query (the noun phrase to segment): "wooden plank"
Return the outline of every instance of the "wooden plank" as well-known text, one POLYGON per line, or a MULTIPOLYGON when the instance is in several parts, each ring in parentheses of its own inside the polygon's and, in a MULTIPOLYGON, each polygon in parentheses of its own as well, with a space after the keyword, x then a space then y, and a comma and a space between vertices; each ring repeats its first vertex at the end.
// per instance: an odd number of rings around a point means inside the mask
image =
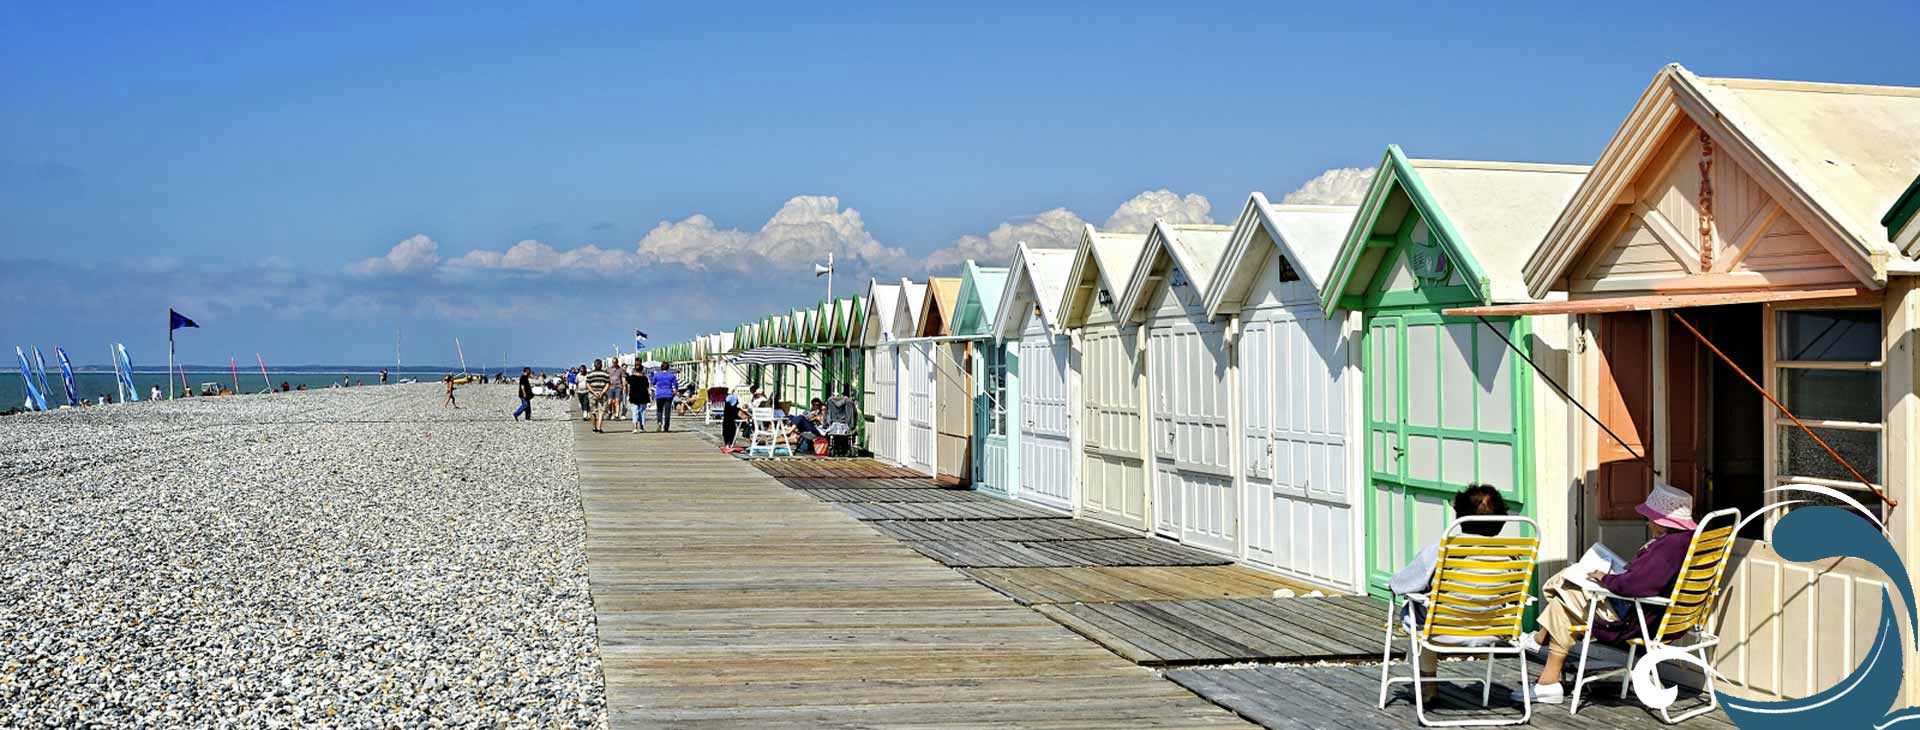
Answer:
POLYGON ((1783 289, 1751 291, 1620 296, 1563 301, 1453 308, 1442 311, 1447 316, 1505 317, 1562 314, 1585 314, 1652 311, 1704 306, 1851 298, 1865 294, 1866 290, 1855 288, 1824 288, 1804 290, 1783 289))
POLYGON ((1034 543, 1028 544, 1036 551, 1059 558, 1065 564, 1122 566, 1165 565, 1225 565, 1233 562, 1228 558, 1150 538, 1034 543))
POLYGON ((1068 519, 1019 503, 996 500, 983 502, 955 502, 921 503, 898 502, 888 503, 834 503, 835 507, 861 520, 1001 520, 1068 519))
MULTIPOLYGON (((720 454, 690 433, 629 440, 582 430, 575 431, 588 562, 611 727, 677 726, 758 727, 1001 725, 1012 727, 1159 727, 1236 725, 1239 718, 892 539, 842 510, 876 504, 829 504, 781 485, 754 465, 720 454)), ((996 555, 1023 549, 1017 541, 951 541, 996 555)), ((974 502, 893 502, 912 507, 976 507, 974 502)), ((783 472, 815 474, 840 468, 781 466, 783 472)))

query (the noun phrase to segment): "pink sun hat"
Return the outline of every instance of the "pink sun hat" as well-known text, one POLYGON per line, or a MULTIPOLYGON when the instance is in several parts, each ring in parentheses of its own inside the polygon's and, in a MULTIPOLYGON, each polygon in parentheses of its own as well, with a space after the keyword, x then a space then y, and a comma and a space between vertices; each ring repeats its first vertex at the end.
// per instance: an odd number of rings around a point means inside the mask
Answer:
POLYGON ((1696 526, 1692 512, 1692 498, 1690 494, 1660 480, 1656 480, 1654 488, 1644 501, 1635 508, 1638 513, 1654 523, 1677 530, 1694 530, 1696 526))

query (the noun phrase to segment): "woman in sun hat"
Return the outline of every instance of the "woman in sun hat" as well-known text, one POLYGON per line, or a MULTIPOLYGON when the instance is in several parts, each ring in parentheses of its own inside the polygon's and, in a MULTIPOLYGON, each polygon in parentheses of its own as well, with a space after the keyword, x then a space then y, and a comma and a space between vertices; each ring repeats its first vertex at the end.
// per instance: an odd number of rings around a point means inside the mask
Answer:
MULTIPOLYGON (((1649 540, 1619 572, 1600 571, 1579 563, 1548 580, 1542 587, 1543 604, 1537 632, 1522 636, 1520 644, 1531 652, 1546 647, 1548 657, 1535 685, 1529 689, 1536 703, 1557 704, 1564 700, 1564 689, 1560 686, 1565 660, 1578 637, 1572 628, 1586 622, 1588 607, 1596 598, 1579 585, 1582 581, 1597 585, 1618 596, 1636 598, 1668 596, 1682 569, 1695 527, 1691 495, 1656 478, 1653 490, 1634 510, 1649 521, 1649 540)), ((1639 636, 1637 628, 1628 619, 1635 615, 1631 602, 1614 598, 1595 607, 1592 631, 1594 640, 1609 643, 1639 636)), ((1654 605, 1645 607, 1647 626, 1658 626, 1663 612, 1654 605)))

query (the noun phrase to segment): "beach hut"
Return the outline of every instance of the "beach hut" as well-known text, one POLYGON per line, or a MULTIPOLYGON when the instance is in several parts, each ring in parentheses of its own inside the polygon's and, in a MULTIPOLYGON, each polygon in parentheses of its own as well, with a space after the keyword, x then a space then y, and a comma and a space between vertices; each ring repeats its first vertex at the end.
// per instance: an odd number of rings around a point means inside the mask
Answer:
POLYGON ((1243 556, 1251 564, 1345 591, 1361 589, 1362 521, 1359 507, 1361 460, 1351 435, 1360 433, 1359 404, 1358 315, 1343 310, 1328 316, 1320 309, 1318 295, 1358 208, 1327 205, 1274 205, 1258 192, 1252 194, 1236 222, 1228 249, 1206 290, 1206 314, 1213 319, 1228 318, 1239 446, 1234 461, 1243 499, 1240 522, 1243 556))
MULTIPOLYGON (((1571 318, 1580 343, 1568 387, 1599 421, 1574 421, 1575 470, 1582 478, 1577 539, 1631 550, 1645 539, 1644 522, 1632 512, 1657 477, 1694 494, 1694 514, 1730 507, 1767 514, 1740 533, 1719 619, 1717 669, 1740 695, 1762 698, 1800 697, 1834 686, 1867 655, 1889 580, 1876 567, 1855 558, 1798 563, 1783 559, 1768 540, 1782 507, 1794 499, 1836 504, 1839 500, 1798 490, 1812 486, 1850 497, 1884 520, 1886 536, 1911 567, 1920 521, 1910 506, 1916 463, 1915 329, 1920 303, 1911 219, 1920 160, 1920 89, 1701 77, 1673 64, 1656 75, 1524 267, 1525 283, 1534 296, 1564 293, 1569 300, 1535 306, 1469 308, 1457 314, 1571 318), (1789 417, 1769 403, 1771 393, 1846 461, 1837 460, 1789 417)), ((1907 701, 1920 697, 1920 685, 1908 671, 1907 701)))
MULTIPOLYGON (((867 391, 868 365, 867 350, 864 344, 865 320, 867 306, 864 296, 854 296, 841 299, 832 338, 840 353, 837 384, 829 392, 843 392, 855 400, 856 407, 864 406, 865 395, 867 391)), ((859 451, 866 451, 868 437, 865 411, 862 407, 859 420, 854 423, 853 447, 859 451)))
POLYGON ((1174 225, 1159 221, 1151 228, 1118 304, 1121 321, 1145 329, 1147 450, 1155 533, 1204 549, 1233 556, 1238 553, 1238 502, 1232 462, 1230 364, 1224 324, 1211 321, 1205 311, 1205 292, 1231 238, 1232 227, 1219 225, 1174 225))
POLYGON ((920 347, 924 347, 932 369, 932 411, 935 434, 934 469, 931 473, 938 479, 953 484, 969 484, 971 480, 971 441, 973 421, 971 373, 968 364, 970 358, 968 342, 954 339, 952 329, 961 281, 960 277, 930 277, 924 292, 917 332, 920 347))
POLYGON ((1008 351, 1006 396, 1009 446, 1010 490, 1017 498, 1066 512, 1073 511, 1076 497, 1075 463, 1078 450, 1073 428, 1074 356, 1070 337, 1059 329, 1058 311, 1075 256, 1075 249, 1035 249, 1021 242, 1011 263, 992 328, 997 344, 1008 351))
POLYGON ((892 328, 903 284, 882 284, 876 279, 870 279, 865 299, 866 309, 861 335, 869 374, 863 396, 861 409, 867 430, 865 448, 878 460, 897 464, 903 462, 901 446, 903 439, 900 418, 899 359, 892 328))
POLYGON ((1534 518, 1544 533, 1541 555, 1547 562, 1565 559, 1569 523, 1566 499, 1572 477, 1565 468, 1566 404, 1520 356, 1542 363, 1552 378, 1563 375, 1568 342, 1565 318, 1539 320, 1448 316, 1443 311, 1458 306, 1532 302, 1518 269, 1584 177, 1586 166, 1409 159, 1397 146, 1388 147, 1318 298, 1324 314, 1353 310, 1362 316, 1365 474, 1366 572, 1368 589, 1383 593, 1387 579, 1425 545, 1436 542, 1450 520, 1450 498, 1471 483, 1487 483, 1499 489, 1514 511, 1534 518))
POLYGON ((1099 232, 1089 225, 1084 227, 1059 308, 1063 328, 1076 333, 1080 359, 1078 411, 1081 429, 1079 508, 1082 516, 1143 531, 1148 530, 1149 509, 1142 442, 1145 430, 1141 405, 1145 365, 1137 326, 1123 325, 1118 302, 1145 244, 1145 234, 1099 232))
POLYGON ((974 488, 1006 498, 1013 495, 1013 470, 1010 459, 1007 389, 1009 359, 1005 348, 991 337, 991 326, 997 313, 1008 272, 1005 268, 983 267, 970 260, 964 265, 954 310, 951 332, 955 338, 971 338, 950 343, 970 351, 971 390, 968 395, 973 423, 970 432, 973 436, 967 450, 972 460, 970 467, 974 488))
POLYGON ((935 382, 934 344, 918 338, 922 312, 931 285, 902 279, 893 324, 899 380, 900 465, 932 477, 935 471, 936 437, 934 408, 936 395, 935 382))

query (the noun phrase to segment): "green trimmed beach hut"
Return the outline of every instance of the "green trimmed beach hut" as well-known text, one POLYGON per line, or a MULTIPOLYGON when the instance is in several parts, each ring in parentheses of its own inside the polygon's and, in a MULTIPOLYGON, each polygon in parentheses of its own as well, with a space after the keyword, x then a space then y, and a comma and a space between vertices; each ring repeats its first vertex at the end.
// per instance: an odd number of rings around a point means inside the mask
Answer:
POLYGON ((1564 383, 1568 334, 1566 317, 1455 317, 1442 314, 1448 308, 1532 302, 1520 269, 1586 175, 1587 166, 1410 159, 1395 145, 1386 151, 1319 296, 1323 313, 1347 310, 1361 312, 1363 402, 1365 581, 1370 592, 1383 595, 1388 577, 1425 545, 1437 541, 1451 519, 1450 498, 1471 483, 1488 483, 1499 489, 1516 513, 1534 518, 1543 532, 1542 560, 1565 559, 1569 532, 1566 404, 1507 343, 1550 370, 1547 374, 1564 383))
POLYGON ((1004 497, 1013 497, 1015 472, 1010 460, 1007 390, 1008 356, 1004 345, 992 337, 992 329, 1009 270, 1005 268, 983 267, 968 259, 963 268, 960 287, 953 310, 952 336, 970 338, 971 397, 973 422, 971 451, 973 484, 976 489, 1004 497))

